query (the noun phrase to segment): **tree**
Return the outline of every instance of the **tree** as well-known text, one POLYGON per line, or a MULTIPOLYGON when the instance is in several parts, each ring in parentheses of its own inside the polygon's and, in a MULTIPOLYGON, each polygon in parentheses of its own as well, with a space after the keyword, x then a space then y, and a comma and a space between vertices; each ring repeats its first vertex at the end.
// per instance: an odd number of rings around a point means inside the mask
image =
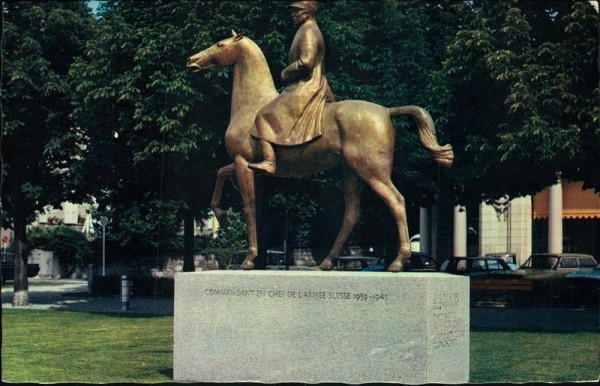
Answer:
POLYGON ((228 124, 230 79, 228 69, 205 73, 201 76, 191 73, 185 66, 186 58, 199 48, 204 48, 230 35, 230 28, 236 28, 241 32, 254 30, 269 57, 283 47, 277 28, 283 28, 282 17, 288 18, 287 9, 276 3, 244 2, 154 2, 148 3, 108 2, 103 4, 97 35, 88 42, 85 54, 71 70, 77 90, 75 117, 88 141, 85 156, 89 189, 95 192, 102 207, 110 207, 117 218, 115 236, 138 232, 140 237, 121 239, 125 242, 147 240, 149 230, 156 231, 160 240, 169 240, 178 230, 179 218, 184 217, 184 270, 193 269, 191 224, 195 217, 205 217, 217 169, 229 163, 222 144, 222 135, 228 124), (154 211, 155 216, 143 215, 151 212, 148 203, 170 202, 169 209, 179 213, 168 222, 165 211, 154 211), (126 218, 131 214, 138 214, 145 219, 142 227, 125 227, 132 222, 126 218))
POLYGON ((13 305, 18 306, 28 305, 28 285, 26 271, 27 226, 37 211, 41 211, 47 205, 57 205, 67 200, 81 201, 86 197, 81 185, 80 174, 83 138, 70 116, 72 91, 68 81, 68 72, 73 60, 82 51, 85 40, 92 31, 93 20, 84 2, 5 2, 2 9, 4 20, 4 39, 2 43, 4 71, 2 89, 3 124, 1 149, 2 153, 2 226, 13 228, 15 235, 15 276, 13 305))
POLYGON ((435 75, 429 90, 433 102, 443 117, 443 127, 456 151, 456 163, 448 184, 455 189, 455 200, 480 202, 481 198, 491 200, 507 194, 513 197, 533 194, 556 181, 556 173, 560 171, 567 178, 585 180, 588 186, 598 186, 597 171, 599 166, 598 119, 598 56, 597 13, 588 2, 544 2, 512 1, 490 2, 475 1, 468 4, 469 11, 463 28, 458 31, 447 47, 447 56, 442 68, 435 75))

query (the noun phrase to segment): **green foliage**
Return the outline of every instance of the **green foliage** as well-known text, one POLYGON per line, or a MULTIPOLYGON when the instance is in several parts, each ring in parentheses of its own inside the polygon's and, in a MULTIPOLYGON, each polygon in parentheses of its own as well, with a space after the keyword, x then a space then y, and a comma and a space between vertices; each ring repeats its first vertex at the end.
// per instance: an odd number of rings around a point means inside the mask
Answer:
POLYGON ((453 183, 464 187, 457 192, 457 199, 493 199, 507 193, 513 196, 532 194, 555 181, 557 171, 563 171, 563 177, 571 179, 586 179, 592 187, 599 181, 583 176, 592 176, 600 163, 597 124, 592 124, 594 111, 598 105, 598 83, 597 60, 598 56, 597 11, 587 2, 560 3, 555 1, 548 5, 541 2, 504 1, 495 3, 474 2, 465 22, 465 27, 458 31, 447 47, 447 57, 442 68, 434 76, 430 90, 443 90, 443 99, 433 97, 444 117, 444 128, 456 150, 456 167, 452 173, 453 183), (531 170, 536 170, 536 178, 531 178, 531 170))
POLYGON ((228 209, 227 212, 227 223, 219 228, 216 237, 208 242, 207 248, 229 248, 237 250, 247 248, 247 227, 245 221, 240 213, 236 212, 232 209, 228 209))
POLYGON ((248 248, 247 239, 247 226, 241 214, 231 209, 227 209, 227 223, 221 225, 217 233, 216 237, 208 241, 206 247, 201 252, 208 260, 211 255, 214 255, 219 264, 220 269, 224 269, 232 263, 232 259, 235 253, 248 248))
MULTIPOLYGON (((176 236, 182 211, 190 210, 198 217, 206 217, 217 169, 231 161, 223 148, 223 132, 229 122, 232 73, 228 68, 192 74, 185 66, 187 57, 229 35, 232 28, 247 34, 263 49, 278 88, 284 86, 278 76, 287 63, 287 55, 294 31, 286 4, 275 1, 175 1, 133 2, 103 1, 99 18, 92 18, 84 2, 9 2, 4 5, 5 24, 2 98, 5 117, 3 131, 3 222, 19 217, 23 223, 32 219, 36 209, 70 199, 81 201, 88 192, 98 200, 101 211, 116 213, 110 238, 133 249, 179 249, 176 236)), ((415 104, 425 107, 436 121, 439 142, 453 144, 456 154, 455 169, 442 173, 422 148, 411 119, 397 119, 396 152, 392 178, 410 204, 430 205, 437 191, 453 192, 457 201, 531 194, 554 181, 556 170, 568 178, 584 180, 586 185, 600 187, 600 147, 597 13, 588 2, 474 1, 323 1, 317 17, 326 42, 326 67, 329 82, 337 99, 362 99, 388 106, 415 104)), ((317 218, 331 219, 343 209, 339 171, 286 182, 285 186, 268 187, 269 209, 276 212, 287 206, 293 233, 301 244, 337 230, 338 223, 315 224, 317 218)), ((365 192, 363 221, 388 229, 385 205, 370 191, 365 192)), ((239 206, 239 194, 226 188, 222 206, 239 206)))
POLYGON ((132 250, 137 253, 155 251, 159 248, 164 251, 182 250, 181 240, 177 237, 180 227, 181 217, 179 211, 182 205, 180 201, 149 199, 148 202, 140 203, 132 201, 120 211, 114 211, 110 216, 113 220, 114 225, 110 235, 110 239, 116 241, 121 247, 132 250))
POLYGON ((78 268, 83 267, 91 262, 92 254, 92 249, 90 243, 86 238, 84 234, 68 227, 63 226, 42 228, 39 227, 33 228, 29 231, 28 238, 30 248, 37 248, 51 251, 58 256, 63 272, 67 275, 71 275, 78 268))
POLYGON ((79 173, 84 139, 70 117, 72 92, 68 79, 68 70, 75 57, 82 52, 85 40, 92 30, 92 18, 83 2, 11 2, 3 4, 4 19, 2 104, 4 117, 2 131, 3 172, 2 209, 4 218, 9 221, 27 222, 34 213, 48 204, 58 204, 67 199, 81 199, 84 192, 79 173))

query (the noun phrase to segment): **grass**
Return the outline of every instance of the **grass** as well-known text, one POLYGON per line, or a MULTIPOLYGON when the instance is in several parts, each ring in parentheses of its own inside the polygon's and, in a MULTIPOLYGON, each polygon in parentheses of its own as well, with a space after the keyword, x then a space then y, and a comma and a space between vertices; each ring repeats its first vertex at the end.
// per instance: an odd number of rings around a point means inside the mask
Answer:
MULTIPOLYGON (((129 316, 61 311, 21 310, 3 309, 2 314, 3 337, 2 344, 2 381, 19 382, 62 382, 110 383, 119 382, 153 383, 172 382, 173 317, 129 316)), ((591 332, 555 333, 492 331, 476 331, 471 331, 470 381, 474 383, 505 382, 556 382, 593 380, 598 378, 600 362, 600 334, 591 332)))
POLYGON ((127 316, 57 311, 18 310, 2 309, 3 338, 2 343, 2 380, 13 382, 62 382, 110 383, 119 382, 154 383, 172 381, 173 317, 127 316))
POLYGON ((481 383, 502 382, 512 383, 519 382, 552 382, 585 381, 597 380, 600 373, 600 334, 592 332, 572 332, 568 333, 503 331, 471 331, 471 345, 470 376, 471 382, 481 383))

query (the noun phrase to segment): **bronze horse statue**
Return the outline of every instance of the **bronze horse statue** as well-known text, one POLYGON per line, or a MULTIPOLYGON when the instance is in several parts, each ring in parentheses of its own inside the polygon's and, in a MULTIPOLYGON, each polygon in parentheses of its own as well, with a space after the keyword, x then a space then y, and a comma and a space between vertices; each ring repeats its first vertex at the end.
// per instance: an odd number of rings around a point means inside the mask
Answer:
MULTIPOLYGON (((408 106, 388 108, 369 102, 354 99, 326 104, 322 118, 323 135, 312 141, 293 147, 275 146, 278 168, 274 177, 298 177, 323 171, 341 164, 343 168, 343 189, 345 201, 345 212, 342 226, 331 250, 319 267, 324 270, 330 270, 358 220, 360 208, 360 194, 367 183, 386 203, 394 217, 399 235, 399 244, 396 257, 387 269, 394 272, 402 271, 404 262, 411 254, 404 199, 391 180, 391 175, 394 151, 395 129, 391 118, 405 114, 412 115, 416 120, 421 142, 437 164, 449 168, 453 161, 453 151, 450 145, 440 146, 437 142, 434 124, 428 113, 418 106, 408 106)), ((194 71, 206 70, 215 67, 233 66, 233 87, 230 122, 225 134, 225 146, 234 162, 218 170, 211 207, 220 222, 225 214, 219 207, 225 177, 235 173, 240 188, 248 230, 249 252, 242 264, 242 269, 252 269, 258 251, 257 242, 255 198, 255 174, 248 164, 262 159, 257 140, 250 135, 258 111, 278 95, 265 56, 257 44, 247 37, 232 30, 232 37, 223 40, 188 58, 187 67, 194 71)))

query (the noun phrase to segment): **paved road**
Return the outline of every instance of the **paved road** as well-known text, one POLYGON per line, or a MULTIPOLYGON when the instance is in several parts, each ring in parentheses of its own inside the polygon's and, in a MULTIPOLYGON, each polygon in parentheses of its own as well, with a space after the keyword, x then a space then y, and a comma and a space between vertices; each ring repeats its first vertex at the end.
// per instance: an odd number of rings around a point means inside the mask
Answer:
MULTIPOLYGON (((129 310, 123 311, 120 297, 101 297, 93 296, 89 293, 86 281, 78 280, 49 280, 43 281, 30 278, 29 296, 30 304, 26 309, 47 309, 105 313, 147 314, 152 315, 173 315, 173 299, 151 298, 131 298, 129 310)), ((13 290, 11 286, 4 285, 2 289, 2 309, 12 308, 12 303, 13 290)))
MULTIPOLYGON (((46 309, 108 313, 163 315, 173 315, 173 300, 158 298, 131 298, 130 309, 123 312, 120 297, 98 297, 90 295, 87 286, 87 282, 79 280, 42 281, 31 278, 29 294, 31 304, 27 309, 46 309)), ((563 331, 589 331, 600 332, 600 308, 571 308, 537 307, 515 308, 471 307, 471 326, 475 328, 506 330, 563 331)), ((11 286, 2 286, 2 308, 12 308, 11 302, 13 292, 11 286)))

